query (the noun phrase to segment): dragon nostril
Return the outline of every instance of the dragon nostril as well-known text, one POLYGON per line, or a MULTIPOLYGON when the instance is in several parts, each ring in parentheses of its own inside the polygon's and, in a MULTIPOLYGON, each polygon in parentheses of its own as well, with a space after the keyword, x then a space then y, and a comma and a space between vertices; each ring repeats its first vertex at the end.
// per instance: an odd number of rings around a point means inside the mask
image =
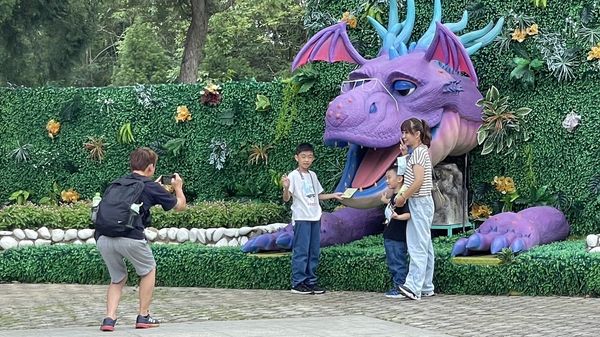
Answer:
POLYGON ((369 113, 375 113, 377 112, 377 108, 375 103, 372 103, 369 110, 369 113))

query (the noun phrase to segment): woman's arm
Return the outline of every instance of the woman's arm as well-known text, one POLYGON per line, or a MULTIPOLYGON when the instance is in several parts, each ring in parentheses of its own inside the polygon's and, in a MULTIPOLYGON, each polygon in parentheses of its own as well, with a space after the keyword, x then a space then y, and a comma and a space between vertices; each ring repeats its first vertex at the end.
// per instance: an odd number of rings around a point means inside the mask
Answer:
POLYGON ((396 198, 395 206, 400 207, 405 204, 406 200, 412 196, 416 192, 420 189, 424 181, 424 169, 422 165, 416 164, 412 165, 414 176, 415 177, 414 181, 402 195, 396 198))

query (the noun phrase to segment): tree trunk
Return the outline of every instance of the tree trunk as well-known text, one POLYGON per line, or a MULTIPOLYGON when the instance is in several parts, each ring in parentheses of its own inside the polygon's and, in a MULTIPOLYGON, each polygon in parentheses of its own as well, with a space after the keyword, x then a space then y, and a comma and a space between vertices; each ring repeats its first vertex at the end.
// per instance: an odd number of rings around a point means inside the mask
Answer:
POLYGON ((210 15, 208 12, 207 4, 207 0, 191 0, 192 16, 191 23, 186 34, 186 38, 184 46, 184 53, 179 75, 178 82, 185 83, 196 83, 197 79, 197 70, 202 58, 202 49, 205 43, 208 27, 208 22, 210 15))

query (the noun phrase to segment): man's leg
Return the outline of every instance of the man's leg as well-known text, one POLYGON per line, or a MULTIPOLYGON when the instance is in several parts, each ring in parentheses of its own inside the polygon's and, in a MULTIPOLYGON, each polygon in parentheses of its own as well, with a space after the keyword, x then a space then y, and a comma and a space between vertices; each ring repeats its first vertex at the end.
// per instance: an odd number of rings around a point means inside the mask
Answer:
POLYGON ((149 273, 141 277, 139 287, 139 315, 145 316, 149 314, 149 308, 152 298, 153 292, 155 285, 156 268, 153 268, 149 273))
POLYGON ((116 321, 117 317, 116 313, 120 300, 122 293, 123 288, 125 285, 127 280, 126 276, 123 280, 117 283, 111 283, 108 288, 107 293, 107 302, 106 317, 109 317, 116 321))

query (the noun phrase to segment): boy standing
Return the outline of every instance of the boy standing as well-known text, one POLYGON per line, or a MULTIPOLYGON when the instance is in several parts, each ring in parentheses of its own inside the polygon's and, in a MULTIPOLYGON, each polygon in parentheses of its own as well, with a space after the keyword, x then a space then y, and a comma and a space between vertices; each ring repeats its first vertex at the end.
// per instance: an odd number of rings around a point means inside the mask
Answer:
POLYGON ((292 253, 292 274, 291 279, 292 287, 291 292, 298 294, 322 294, 326 291, 317 285, 316 271, 319 262, 320 248, 320 220, 322 211, 318 200, 336 199, 341 200, 342 193, 322 194, 323 189, 315 173, 309 169, 314 160, 314 149, 312 145, 307 143, 297 145, 295 159, 298 164, 298 168, 282 178, 283 192, 283 200, 286 202, 293 198, 292 209, 292 222, 294 226, 294 233, 292 253))
POLYGON ((398 160, 398 166, 392 166, 386 173, 386 178, 388 189, 381 197, 381 201, 387 204, 385 211, 386 223, 383 234, 386 257, 386 262, 392 278, 393 288, 384 294, 389 298, 398 298, 402 297, 397 287, 404 284, 408 271, 408 257, 406 236, 407 222, 410 217, 408 202, 401 207, 395 207, 395 199, 397 195, 401 195, 407 187, 403 185, 403 175, 406 168, 406 158, 401 156, 398 160))
POLYGON ((135 328, 149 328, 159 326, 159 321, 149 315, 149 308, 155 283, 156 265, 151 249, 144 236, 144 228, 150 225, 150 208, 155 205, 161 205, 164 210, 174 209, 180 211, 186 209, 186 199, 182 191, 183 181, 176 172, 171 181, 176 195, 171 194, 158 182, 150 179, 154 174, 158 157, 152 149, 141 147, 131 153, 130 160, 131 174, 115 182, 106 190, 103 202, 100 203, 96 225, 97 247, 109 272, 111 280, 107 293, 107 302, 106 317, 103 321, 100 330, 105 331, 113 331, 117 318, 117 309, 123 289, 127 280, 127 268, 123 259, 128 260, 133 266, 140 277, 139 290, 139 310, 135 328), (114 185, 123 179, 138 181, 144 184, 138 201, 140 205, 138 221, 132 223, 132 229, 121 234, 116 234, 108 230, 110 216, 114 209, 109 201, 114 195, 118 187, 112 189, 114 185))

